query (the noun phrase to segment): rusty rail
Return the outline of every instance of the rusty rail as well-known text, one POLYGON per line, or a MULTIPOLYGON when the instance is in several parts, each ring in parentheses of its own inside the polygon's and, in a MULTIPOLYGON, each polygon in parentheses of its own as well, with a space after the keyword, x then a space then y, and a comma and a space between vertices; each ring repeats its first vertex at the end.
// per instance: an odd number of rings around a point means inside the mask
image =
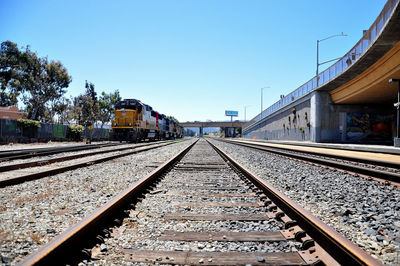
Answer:
POLYGON ((241 165, 235 160, 216 146, 209 142, 217 152, 243 174, 248 179, 255 185, 261 189, 274 203, 288 215, 291 219, 296 220, 299 225, 327 252, 340 263, 346 265, 379 265, 381 264, 357 246, 327 225, 308 211, 292 200, 265 181, 256 176, 247 169, 241 165))
POLYGON ((23 261, 21 265, 56 265, 67 262, 72 264, 88 254, 86 248, 88 244, 88 239, 94 239, 101 234, 102 229, 108 228, 110 225, 122 223, 120 217, 124 217, 125 213, 123 213, 124 208, 136 200, 167 170, 171 167, 181 158, 194 146, 196 142, 185 148, 172 158, 156 169, 145 177, 141 179, 131 186, 117 195, 106 204, 95 211, 90 215, 79 222, 54 239, 34 253, 29 256, 23 261), (71 257, 71 254, 81 254, 81 257, 71 257))
MULTIPOLYGON (((4 172, 13 170, 22 169, 30 167, 40 166, 50 164, 52 163, 65 161, 94 155, 108 153, 133 149, 139 148, 147 146, 154 145, 154 143, 147 143, 145 144, 140 144, 136 146, 131 146, 120 148, 91 152, 80 154, 70 155, 56 158, 40 160, 31 162, 28 162, 13 164, 2 166, 0 166, 0 172, 4 172)), ((165 142, 161 142, 159 143, 163 143, 165 142)))
POLYGON ((310 154, 320 156, 339 159, 343 160, 356 162, 387 167, 398 169, 400 168, 400 164, 367 158, 359 158, 344 156, 326 154, 319 152, 310 151, 308 152, 275 147, 267 147, 263 145, 244 143, 236 141, 222 140, 218 140, 225 142, 266 152, 269 152, 283 156, 301 160, 331 167, 339 169, 380 179, 389 181, 396 185, 400 184, 400 174, 388 171, 378 170, 366 167, 359 166, 327 159, 312 157, 309 156, 310 154))
POLYGON ((5 161, 17 159, 22 159, 40 156, 49 155, 65 152, 69 152, 94 149, 103 147, 121 145, 114 143, 106 143, 102 144, 79 145, 75 146, 55 147, 46 148, 30 149, 24 149, 0 152, 0 162, 5 161))
MULTIPOLYGON (((13 185, 19 184, 24 182, 38 179, 49 176, 76 169, 83 167, 87 167, 87 166, 100 163, 122 157, 154 149, 168 145, 169 145, 175 142, 167 143, 161 144, 153 147, 143 148, 145 149, 136 150, 120 154, 110 156, 90 161, 84 162, 62 167, 30 174, 18 177, 8 179, 0 180, 0 188, 8 186, 13 185)), ((139 147, 131 147, 130 149, 141 148, 139 147)), ((144 145, 147 146, 149 145, 144 145)))
MULTIPOLYGON (((57 237, 44 246, 40 248, 38 252, 30 255, 22 262, 22 265, 48 265, 65 263, 72 264, 86 258, 90 258, 90 252, 87 248, 92 247, 95 243, 96 239, 101 239, 104 230, 114 225, 120 225, 123 219, 127 214, 123 211, 126 209, 131 209, 134 205, 158 180, 164 176, 166 172, 174 166, 197 142, 194 142, 180 152, 173 158, 116 196, 109 202, 57 237)), ((354 265, 379 265, 379 263, 344 237, 325 224, 264 181, 254 175, 218 148, 211 144, 216 151, 243 177, 251 182, 258 187, 280 208, 285 211, 291 219, 295 219, 300 226, 311 236, 315 239, 317 245, 323 247, 325 251, 317 249, 313 255, 317 254, 321 256, 321 262, 332 261, 332 258, 343 264, 354 265)))

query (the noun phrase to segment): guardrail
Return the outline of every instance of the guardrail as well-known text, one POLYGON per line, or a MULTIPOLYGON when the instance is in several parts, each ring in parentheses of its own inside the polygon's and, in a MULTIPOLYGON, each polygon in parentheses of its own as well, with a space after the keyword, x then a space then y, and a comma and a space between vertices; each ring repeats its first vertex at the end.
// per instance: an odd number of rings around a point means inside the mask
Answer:
POLYGON ((381 12, 377 18, 368 30, 364 32, 363 36, 352 49, 331 66, 318 74, 318 85, 317 82, 317 76, 315 76, 292 92, 285 96, 275 103, 266 109, 262 111, 262 113, 253 118, 251 122, 256 122, 298 99, 306 95, 332 80, 342 73, 347 69, 364 54, 375 41, 385 27, 385 25, 391 16, 394 9, 400 0, 388 0, 381 12))

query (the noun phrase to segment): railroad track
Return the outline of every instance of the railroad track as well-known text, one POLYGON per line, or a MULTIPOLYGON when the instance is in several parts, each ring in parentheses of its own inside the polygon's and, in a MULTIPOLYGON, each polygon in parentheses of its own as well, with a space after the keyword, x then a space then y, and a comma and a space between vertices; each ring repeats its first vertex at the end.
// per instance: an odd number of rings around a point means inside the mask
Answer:
POLYGON ((203 139, 190 145, 176 156, 118 195, 105 205, 60 235, 23 261, 23 265, 75 264, 83 260, 98 260, 102 263, 111 264, 121 264, 125 262, 155 264, 228 265, 259 265, 272 264, 297 265, 324 264, 375 265, 380 264, 356 246, 265 182, 251 173, 222 151, 203 139))
POLYGON ((100 163, 121 157, 158 148, 175 143, 175 141, 165 141, 158 143, 150 143, 134 145, 129 145, 124 147, 112 149, 91 152, 71 155, 60 157, 35 161, 25 162, 0 166, 0 172, 3 172, 0 179, 0 188, 25 182, 68 171, 86 166, 100 163), (84 161, 83 157, 99 156, 107 153, 111 153, 111 155, 93 159, 88 158, 84 161), (55 162, 59 164, 54 167, 55 162), (123 151, 130 150, 132 151, 123 152, 123 151))
POLYGON ((233 141, 224 139, 216 139, 223 142, 224 142, 249 148, 256 150, 270 153, 288 158, 300 160, 304 162, 311 163, 348 172, 352 174, 366 176, 367 178, 382 182, 389 182, 394 185, 400 186, 400 162, 393 162, 370 158, 361 158, 353 156, 349 156, 325 153, 321 152, 301 150, 294 150, 289 148, 265 146, 261 144, 238 141, 233 141))
POLYGON ((8 151, 0 151, 0 162, 8 161, 12 160, 29 158, 41 156, 45 156, 55 154, 66 152, 74 152, 78 151, 96 149, 104 147, 122 145, 118 143, 100 143, 102 144, 77 145, 57 147, 42 148, 32 149, 24 149, 8 151))

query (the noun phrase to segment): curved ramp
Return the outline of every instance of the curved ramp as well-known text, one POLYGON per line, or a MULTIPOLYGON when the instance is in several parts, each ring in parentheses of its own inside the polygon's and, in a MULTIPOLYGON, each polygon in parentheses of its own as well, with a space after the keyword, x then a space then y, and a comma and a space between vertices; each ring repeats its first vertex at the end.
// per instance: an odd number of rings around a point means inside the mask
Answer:
POLYGON ((390 102, 394 102, 397 96, 397 84, 387 82, 391 78, 400 78, 400 41, 395 46, 375 63, 355 78, 330 92, 333 102, 337 104, 368 104, 372 103, 374 104, 390 102))

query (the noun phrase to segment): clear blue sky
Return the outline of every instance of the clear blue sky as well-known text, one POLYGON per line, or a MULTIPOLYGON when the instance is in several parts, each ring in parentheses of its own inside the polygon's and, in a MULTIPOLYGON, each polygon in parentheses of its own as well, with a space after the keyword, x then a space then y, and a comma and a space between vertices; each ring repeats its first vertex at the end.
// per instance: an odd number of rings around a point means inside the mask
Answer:
POLYGON ((287 94, 314 76, 316 68, 316 40, 342 32, 349 35, 328 40, 320 44, 320 61, 343 56, 361 38, 363 30, 369 28, 384 6, 386 0, 323 0, 263 0, 224 1, 220 0, 180 0, 106 1, 94 0, 44 1, 0 0, 0 41, 10 40, 21 46, 28 45, 41 56, 60 61, 66 66, 73 80, 68 89, 67 96, 76 96, 84 91, 85 80, 94 83, 98 92, 119 89, 123 98, 136 98, 165 114, 175 116, 179 121, 196 120, 225 120, 224 110, 239 110, 239 119, 244 119, 244 106, 251 105, 247 109, 247 120, 260 113, 260 87, 271 86, 264 90, 264 108, 276 102, 281 94, 287 94))

